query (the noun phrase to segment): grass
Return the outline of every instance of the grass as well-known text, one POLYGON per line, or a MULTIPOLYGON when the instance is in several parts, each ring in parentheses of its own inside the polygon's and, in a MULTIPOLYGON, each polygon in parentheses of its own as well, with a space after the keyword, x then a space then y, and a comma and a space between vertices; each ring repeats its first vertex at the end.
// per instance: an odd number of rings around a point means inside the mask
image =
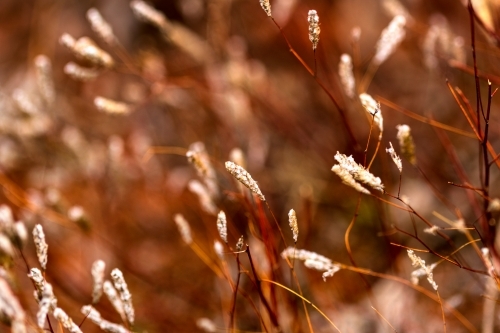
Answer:
POLYGON ((0 26, 7 47, 0 51, 2 88, 0 120, 0 204, 0 326, 13 332, 165 332, 493 332, 498 330, 498 245, 496 227, 500 213, 496 184, 499 174, 497 92, 498 39, 495 22, 496 4, 482 7, 444 1, 418 2, 387 0, 373 2, 355 1, 202 1, 79 3, 45 0, 21 3, 8 0, 0 8, 0 26))

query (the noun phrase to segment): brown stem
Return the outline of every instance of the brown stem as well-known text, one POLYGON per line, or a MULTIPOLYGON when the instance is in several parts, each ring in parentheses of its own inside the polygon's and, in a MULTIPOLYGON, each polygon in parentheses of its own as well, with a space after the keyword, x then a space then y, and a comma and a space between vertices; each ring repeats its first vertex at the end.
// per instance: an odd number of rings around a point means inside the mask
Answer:
POLYGON ((258 293, 261 300, 269 315, 271 321, 275 328, 279 328, 279 325, 276 314, 271 308, 269 304, 262 291, 261 282, 257 274, 252 258, 249 247, 247 244, 246 247, 245 251, 247 254, 251 267, 252 273, 254 277, 257 288, 258 293))

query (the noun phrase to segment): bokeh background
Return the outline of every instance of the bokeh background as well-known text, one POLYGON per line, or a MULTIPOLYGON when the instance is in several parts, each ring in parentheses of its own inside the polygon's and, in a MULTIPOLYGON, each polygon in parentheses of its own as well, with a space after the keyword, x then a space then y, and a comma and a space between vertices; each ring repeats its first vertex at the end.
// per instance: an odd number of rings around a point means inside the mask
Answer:
MULTIPOLYGON (((341 53, 356 54, 354 72, 358 80, 366 73, 380 33, 394 17, 394 1, 335 0, 272 0, 273 15, 296 52, 312 68, 315 58, 308 36, 307 10, 316 9, 320 18, 321 35, 316 55, 318 77, 342 107, 359 147, 353 145, 336 106, 290 51, 279 30, 265 14, 256 0, 179 0, 149 2, 177 25, 189 30, 210 51, 197 57, 184 50, 194 43, 187 38, 178 45, 153 26, 134 17, 128 1, 1 0, 0 5, 0 159, 3 191, 0 198, 30 230, 37 222, 43 225, 49 246, 49 261, 45 279, 53 285, 60 305, 80 324, 84 318, 79 309, 91 301, 92 282, 89 268, 97 258, 106 261, 108 274, 113 267, 121 268, 132 294, 137 318, 134 332, 197 332, 196 319, 210 318, 222 332, 228 323, 232 292, 226 280, 215 275, 181 238, 172 217, 179 212, 189 221, 196 244, 219 266, 212 244, 218 237, 214 215, 204 209, 196 195, 188 189, 188 182, 199 177, 184 155, 193 142, 203 141, 216 173, 220 196, 214 204, 227 213, 230 246, 234 247, 241 234, 256 254, 263 275, 267 261, 255 222, 260 210, 247 191, 240 188, 223 166, 234 148, 242 149, 247 168, 265 195, 271 210, 261 206, 274 236, 277 255, 285 247, 273 222, 272 210, 289 244, 293 243, 286 213, 293 207, 297 212, 300 234, 297 246, 350 265, 343 236, 356 210, 358 195, 330 171, 337 150, 362 163, 371 125, 360 104, 343 94, 337 70, 341 53), (64 32, 76 37, 88 36, 115 58, 116 66, 88 82, 78 82, 63 72, 68 61, 82 62, 58 42, 64 32), (51 59, 56 96, 52 105, 39 107, 34 115, 21 112, 14 96, 24 93, 35 105, 41 106, 33 60, 42 53, 51 59), (86 11, 95 6, 112 27, 123 48, 115 49, 98 39, 86 19, 86 11), (92 102, 98 95, 131 105, 130 115, 114 115, 99 111, 92 102), (361 30, 358 44, 353 42, 352 29, 361 30), (158 147, 157 154, 151 155, 151 147, 158 147)), ((474 77, 462 68, 471 69, 469 12, 461 1, 401 0, 409 15, 405 40, 375 74, 366 91, 381 102, 385 133, 371 171, 382 179, 388 192, 397 195, 399 174, 385 150, 390 141, 397 148, 396 124, 408 124, 412 129, 419 169, 404 161, 401 191, 420 215, 438 225, 445 226, 433 211, 455 221, 457 207, 470 227, 480 218, 470 202, 481 199, 465 189, 452 186, 447 182, 463 183, 457 171, 459 165, 475 187, 479 185, 480 166, 477 140, 464 135, 436 129, 395 110, 384 100, 426 118, 473 133, 445 83, 459 87, 475 107, 474 77), (424 44, 429 27, 437 22, 444 24, 453 37, 462 37, 461 59, 437 49, 435 67, 426 66, 424 44), (445 204, 435 193, 439 193, 452 204, 445 204)), ((355 226, 350 233, 350 243, 357 266, 408 279, 412 270, 406 251, 392 243, 422 248, 413 238, 395 231, 394 226, 412 233, 412 216, 368 196, 362 197, 355 226)), ((386 332, 392 329, 370 308, 369 293, 360 275, 342 270, 324 283, 319 272, 308 270, 298 261, 295 266, 305 296, 324 311, 343 332, 386 332)), ((412 289, 391 281, 366 277, 378 311, 400 332, 437 332, 443 330, 440 305, 412 289)), ((434 272, 441 296, 465 316, 478 332, 484 324, 485 277, 443 262, 434 272)), ((297 298, 279 290, 277 299, 283 331, 298 332, 307 330, 303 307, 297 298)), ((478 68, 498 86, 498 46, 476 25, 478 68)), ((17 295, 33 321, 37 308, 24 262, 16 257, 10 269, 17 295)), ((263 330, 248 300, 239 295, 236 310, 236 327, 242 331, 263 330)), ((440 237, 423 234, 426 245, 446 256, 454 250, 440 237)), ((498 103, 494 97, 491 116, 490 143, 498 148, 498 103)), ((461 251, 466 266, 485 271, 482 261, 469 246, 461 251)), ((292 286, 287 265, 278 255, 270 269, 283 275, 282 283, 292 286)), ((332 327, 314 310, 310 310, 314 332, 333 331, 332 327)), ((108 321, 121 321, 105 298, 96 307, 108 321)), ((488 18, 493 31, 498 13, 495 1, 485 1, 489 7, 478 12, 488 18)), ((249 276, 243 274, 240 287, 258 304, 258 296, 249 276)), ((446 313, 448 332, 470 332, 450 314, 446 313)), ((32 240, 22 251, 30 267, 37 266, 32 240)), ((458 247, 466 242, 465 235, 452 230, 447 233, 458 247)), ((494 167, 491 174, 491 197, 497 195, 498 168, 494 167)), ((234 280, 237 271, 233 254, 226 253, 227 265, 234 280)), ((378 131, 373 131, 368 149, 368 159, 375 153, 378 131)), ((84 332, 100 331, 88 320, 81 325, 84 332)), ((438 260, 435 256, 424 254, 428 264, 438 260)), ((415 219, 420 233, 426 225, 415 219)), ((430 289, 424 278, 420 284, 430 289)))

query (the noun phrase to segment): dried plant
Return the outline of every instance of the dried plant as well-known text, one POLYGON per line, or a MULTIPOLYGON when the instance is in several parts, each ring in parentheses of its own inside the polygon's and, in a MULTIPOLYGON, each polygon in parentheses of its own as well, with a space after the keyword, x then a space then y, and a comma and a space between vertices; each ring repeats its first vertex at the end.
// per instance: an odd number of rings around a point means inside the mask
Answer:
POLYGON ((315 3, 316 10, 305 11, 296 0, 282 0, 253 2, 188 0, 165 2, 130 1, 130 6, 86 1, 62 6, 16 5, 10 0, 0 7, 0 29, 4 47, 0 49, 2 88, 0 92, 0 302, 0 332, 47 331, 132 333, 136 331, 221 332, 335 332, 396 331, 494 332, 497 327, 500 258, 499 247, 500 200, 496 184, 500 164, 496 65, 499 40, 495 1, 449 2, 445 14, 441 2, 382 0, 368 3, 348 2, 333 7, 325 0, 315 3), (382 140, 382 132, 399 140, 399 149, 382 140), (300 238, 311 250, 297 249, 299 230, 297 215, 300 211, 300 238), (105 262, 119 268, 107 275, 105 262), (192 224, 176 212, 186 212, 192 224), (410 164, 403 174, 403 158, 410 164), (415 142, 420 146, 417 165, 415 142))
POLYGON ((232 162, 228 161, 225 164, 226 170, 230 172, 232 176, 236 178, 239 182, 249 189, 258 196, 260 200, 265 201, 265 198, 256 182, 247 171, 240 166, 232 162))

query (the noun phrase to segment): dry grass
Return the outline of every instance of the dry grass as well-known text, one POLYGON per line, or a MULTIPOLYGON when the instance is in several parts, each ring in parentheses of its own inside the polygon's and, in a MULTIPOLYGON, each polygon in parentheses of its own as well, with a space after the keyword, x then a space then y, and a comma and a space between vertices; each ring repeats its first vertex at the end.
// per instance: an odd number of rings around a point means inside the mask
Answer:
POLYGON ((497 96, 500 34, 499 6, 490 0, 471 9, 459 2, 379 0, 256 1, 196 0, 141 2, 116 1, 4 0, 0 5, 0 204, 0 322, 0 330, 19 332, 77 332, 197 332, 493 332, 500 329, 497 309, 500 259, 496 227, 500 214, 498 198, 500 135, 497 96))

